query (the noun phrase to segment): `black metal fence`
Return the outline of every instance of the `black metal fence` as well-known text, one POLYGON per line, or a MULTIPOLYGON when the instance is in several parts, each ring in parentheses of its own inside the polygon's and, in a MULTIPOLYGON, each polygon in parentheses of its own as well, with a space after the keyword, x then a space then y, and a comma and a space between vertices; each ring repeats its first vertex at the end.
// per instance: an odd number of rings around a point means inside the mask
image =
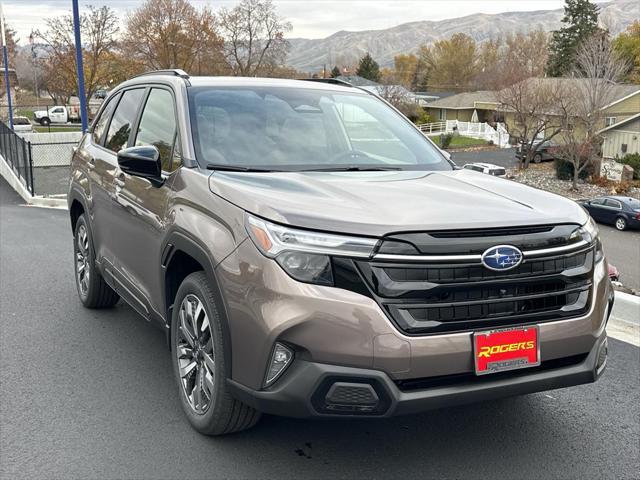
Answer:
POLYGON ((30 143, 20 137, 4 123, 0 122, 0 153, 9 166, 13 169, 16 174, 25 186, 31 193, 31 195, 35 195, 33 170, 33 166, 30 143))

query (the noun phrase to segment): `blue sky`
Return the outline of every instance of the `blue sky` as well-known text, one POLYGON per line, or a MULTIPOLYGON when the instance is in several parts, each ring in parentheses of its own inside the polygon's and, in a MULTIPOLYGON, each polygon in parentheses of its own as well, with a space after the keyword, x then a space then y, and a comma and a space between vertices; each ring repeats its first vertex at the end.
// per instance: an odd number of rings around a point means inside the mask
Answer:
MULTIPOLYGON (((291 37, 322 38, 340 30, 363 30, 388 28, 402 23, 420 20, 438 20, 463 16, 474 13, 496 13, 510 11, 526 11, 562 8, 564 0, 364 0, 274 0, 280 14, 290 20, 293 25, 291 37)), ((4 0, 5 19, 17 32, 22 44, 25 44, 32 29, 44 28, 44 18, 65 14, 71 10, 71 0, 4 0)), ((80 0, 80 9, 90 4, 96 6, 107 5, 112 7, 123 19, 127 12, 143 4, 143 0, 80 0)), ((239 0, 190 0, 196 6, 210 5, 214 10, 222 6, 233 6, 239 0)))

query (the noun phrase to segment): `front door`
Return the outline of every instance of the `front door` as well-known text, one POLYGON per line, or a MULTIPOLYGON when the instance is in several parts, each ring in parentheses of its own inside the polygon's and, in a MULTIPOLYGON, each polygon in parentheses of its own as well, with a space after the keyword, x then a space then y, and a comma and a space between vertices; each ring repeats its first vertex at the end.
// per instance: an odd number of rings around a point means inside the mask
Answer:
POLYGON ((152 145, 158 149, 163 165, 163 177, 166 181, 160 186, 154 185, 147 179, 124 173, 119 169, 115 180, 114 215, 116 219, 115 223, 118 233, 114 243, 116 263, 116 271, 123 294, 138 311, 148 319, 160 317, 164 318, 166 312, 159 311, 164 303, 162 296, 162 278, 160 264, 163 234, 166 227, 164 216, 171 191, 171 172, 179 166, 178 149, 174 149, 177 127, 173 95, 169 89, 157 87, 149 89, 147 98, 139 119, 138 127, 130 142, 131 146, 152 145))

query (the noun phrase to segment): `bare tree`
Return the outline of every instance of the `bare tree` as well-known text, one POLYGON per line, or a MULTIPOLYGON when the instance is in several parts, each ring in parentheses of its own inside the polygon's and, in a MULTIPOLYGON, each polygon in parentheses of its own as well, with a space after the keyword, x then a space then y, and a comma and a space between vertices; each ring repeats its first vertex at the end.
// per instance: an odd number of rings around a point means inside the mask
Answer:
POLYGON ((187 0, 149 0, 127 17, 123 48, 128 58, 136 59, 148 70, 178 68, 197 75, 226 73, 228 68, 222 53, 222 38, 217 34, 215 17, 208 6, 198 10, 187 0))
POLYGON ((573 164, 573 173, 572 188, 576 189, 580 173, 600 155, 603 139, 599 132, 604 127, 605 107, 614 100, 617 87, 616 82, 623 77, 628 70, 628 65, 614 49, 607 35, 602 33, 596 33, 585 41, 578 49, 573 74, 569 113, 570 127, 563 130, 561 136, 562 145, 558 151, 558 157, 573 164))
POLYGON ((420 109, 410 91, 409 91, 403 86, 397 83, 385 83, 383 82, 377 89, 378 93, 381 97, 392 105, 407 117, 413 121, 419 116, 420 109))
POLYGON ((225 40, 225 55, 235 75, 243 76, 268 75, 275 69, 283 65, 289 46, 283 35, 292 29, 290 23, 279 16, 271 0, 243 0, 231 10, 224 8, 219 11, 221 32, 225 40))
MULTIPOLYGON (((48 55, 44 62, 44 86, 54 101, 66 100, 74 93, 78 92, 73 19, 71 15, 46 19, 47 29, 44 33, 39 31, 35 33, 46 45, 48 55)), ((97 89, 108 82, 109 72, 104 66, 104 61, 116 46, 116 36, 119 30, 118 25, 118 19, 114 11, 106 6, 99 8, 88 6, 89 11, 80 16, 80 25, 83 44, 83 61, 85 73, 85 82, 86 94, 89 99, 97 89)))
POLYGON ((528 168, 531 161, 535 159, 538 149, 544 142, 549 141, 558 135, 566 125, 569 105, 569 97, 566 90, 566 83, 561 79, 530 78, 509 85, 497 93, 497 99, 500 104, 499 108, 506 116, 510 116, 512 121, 506 122, 506 127, 510 135, 516 138, 523 154, 520 160, 520 168, 528 168))

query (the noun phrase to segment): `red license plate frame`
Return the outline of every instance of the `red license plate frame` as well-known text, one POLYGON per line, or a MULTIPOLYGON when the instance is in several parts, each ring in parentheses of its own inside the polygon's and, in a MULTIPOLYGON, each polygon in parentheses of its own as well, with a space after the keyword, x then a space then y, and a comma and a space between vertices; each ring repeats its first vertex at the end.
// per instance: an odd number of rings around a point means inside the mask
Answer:
POLYGON ((474 332, 473 339, 474 366, 476 375, 483 375, 539 366, 540 360, 539 327, 535 325, 474 332))

